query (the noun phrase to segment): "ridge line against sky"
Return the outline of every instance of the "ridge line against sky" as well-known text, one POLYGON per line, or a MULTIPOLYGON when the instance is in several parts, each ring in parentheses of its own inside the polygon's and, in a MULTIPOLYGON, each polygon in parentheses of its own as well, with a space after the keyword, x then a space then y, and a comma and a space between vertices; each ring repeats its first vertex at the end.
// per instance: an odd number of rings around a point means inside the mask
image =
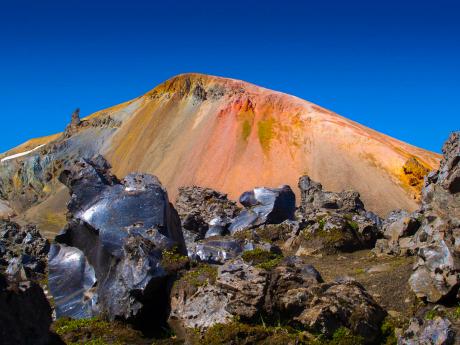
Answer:
POLYGON ((1 2, 0 21, 0 42, 3 52, 0 56, 0 93, 2 129, 0 153, 31 138, 63 131, 74 108, 80 107, 84 115, 136 98, 172 76, 183 73, 195 72, 239 79, 267 88, 293 95, 319 105, 366 126, 414 145, 438 152, 450 131, 460 129, 460 20, 460 4, 455 1, 390 1, 382 2, 356 1, 266 1, 262 3, 250 0, 219 3, 208 1, 171 1, 167 3, 137 0, 127 1, 67 1, 45 0, 1 2))

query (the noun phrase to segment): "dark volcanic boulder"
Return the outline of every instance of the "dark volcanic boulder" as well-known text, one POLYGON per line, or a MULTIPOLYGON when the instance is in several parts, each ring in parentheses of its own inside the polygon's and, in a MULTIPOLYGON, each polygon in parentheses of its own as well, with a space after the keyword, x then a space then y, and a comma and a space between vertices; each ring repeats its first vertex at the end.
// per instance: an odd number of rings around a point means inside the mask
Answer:
POLYGON ((239 216, 235 218, 229 228, 230 233, 233 234, 239 231, 266 224, 279 224, 286 220, 293 219, 295 210, 295 195, 289 186, 285 185, 278 188, 255 188, 254 190, 245 192, 240 196, 240 203, 245 206, 245 210, 241 212, 239 216))
POLYGON ((50 326, 52 321, 51 314, 51 308, 47 300, 43 291, 39 285, 30 281, 8 281, 4 276, 0 274, 0 343, 3 345, 49 345, 51 341, 50 326))
MULTIPOLYGON (((75 163, 72 168, 64 171, 60 179, 71 189, 72 197, 68 207, 70 220, 63 232, 57 236, 51 252, 49 275, 52 295, 57 297, 56 308, 60 316, 86 317, 100 313, 112 318, 136 319, 145 310, 156 307, 165 310, 161 305, 165 304, 166 284, 169 274, 162 265, 162 253, 166 250, 174 250, 183 255, 186 251, 178 215, 168 200, 167 193, 156 177, 144 174, 132 174, 120 181, 109 173, 107 164, 101 157, 94 161, 81 160, 75 163), (72 291, 72 298, 64 297, 72 291)), ((160 317, 163 312, 158 311, 156 316, 160 317)))
POLYGON ((460 283, 460 263, 458 259, 460 252, 460 191, 458 187, 458 177, 460 169, 460 131, 451 134, 443 148, 443 157, 439 171, 430 173, 427 178, 422 194, 422 207, 423 217, 420 228, 413 237, 418 249, 418 259, 414 267, 414 271, 409 281, 411 287, 418 297, 423 298, 430 302, 437 302, 443 299, 456 297, 460 283))

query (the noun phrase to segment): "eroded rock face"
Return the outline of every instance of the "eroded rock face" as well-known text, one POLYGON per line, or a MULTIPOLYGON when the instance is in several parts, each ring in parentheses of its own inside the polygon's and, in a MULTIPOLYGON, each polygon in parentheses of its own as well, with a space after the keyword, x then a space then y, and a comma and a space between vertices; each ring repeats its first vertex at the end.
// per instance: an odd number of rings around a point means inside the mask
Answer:
POLYGON ((422 320, 417 318, 413 318, 410 323, 409 327, 405 330, 404 334, 398 337, 398 345, 451 345, 455 343, 455 334, 450 321, 446 318, 442 318, 438 316, 431 320, 422 320))
POLYGON ((409 281, 411 287, 418 297, 423 298, 430 302, 438 302, 444 299, 456 296, 460 282, 460 263, 457 258, 460 253, 460 191, 458 187, 458 177, 460 169, 460 133, 456 132, 451 134, 443 148, 444 155, 439 170, 431 173, 427 178, 423 191, 422 206, 423 220, 419 229, 413 238, 418 248, 417 261, 414 267, 414 272, 409 281))
POLYGON ((43 291, 39 285, 30 281, 11 281, 0 273, 0 342, 4 345, 49 345, 51 340, 50 327, 52 321, 51 314, 51 308, 47 300, 43 291))
POLYGON ((156 177, 142 174, 131 174, 120 181, 109 173, 107 163, 100 157, 93 161, 80 160, 62 174, 61 181, 67 185, 73 195, 68 205, 70 220, 63 232, 57 236, 50 257, 50 270, 49 274, 53 296, 57 297, 56 307, 61 316, 86 317, 102 313, 110 318, 135 319, 146 308, 165 303, 165 291, 168 274, 161 264, 163 250, 174 250, 185 255, 186 252, 178 215, 170 203, 166 192, 156 177), (69 292, 73 292, 73 299, 69 300, 64 297, 69 292))
POLYGON ((229 228, 231 234, 265 224, 279 224, 286 220, 293 219, 295 211, 295 195, 289 186, 285 185, 278 188, 257 188, 243 193, 240 198, 240 203, 246 208, 232 222, 229 228))
POLYGON ((277 317, 293 325, 300 325, 313 332, 320 332, 331 336, 339 327, 348 327, 371 343, 379 333, 379 326, 386 314, 358 282, 350 280, 344 280, 331 283, 323 283, 321 276, 313 267, 307 264, 299 257, 287 257, 272 269, 268 269, 246 262, 240 258, 228 261, 218 269, 216 278, 205 285, 188 292, 189 284, 179 284, 180 288, 173 290, 170 323, 180 334, 184 334, 184 328, 194 328, 204 332, 215 323, 229 323, 236 317, 244 321, 258 320, 259 316, 277 317), (209 306, 206 310, 202 306, 205 301, 209 306))

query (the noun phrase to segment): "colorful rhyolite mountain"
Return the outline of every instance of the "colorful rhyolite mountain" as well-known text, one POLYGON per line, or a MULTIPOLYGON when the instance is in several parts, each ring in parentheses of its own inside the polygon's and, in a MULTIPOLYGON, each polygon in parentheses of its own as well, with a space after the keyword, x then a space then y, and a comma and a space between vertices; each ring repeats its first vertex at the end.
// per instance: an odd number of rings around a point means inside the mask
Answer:
POLYGON ((15 208, 22 207, 14 200, 15 190, 29 182, 22 176, 18 176, 19 162, 39 156, 43 172, 48 169, 51 176, 41 181, 43 188, 38 197, 24 209, 45 203, 49 209, 62 204, 65 193, 55 181, 55 175, 63 164, 78 156, 90 156, 97 153, 104 155, 113 166, 113 170, 120 178, 133 171, 148 172, 157 175, 168 190, 170 199, 174 200, 178 187, 192 184, 209 187, 228 193, 230 197, 236 199, 242 191, 258 186, 276 186, 289 183, 295 190, 299 176, 306 174, 318 181, 328 190, 354 189, 360 193, 367 208, 383 215, 395 208, 415 209, 424 174, 439 165, 439 155, 410 145, 370 129, 314 104, 292 96, 262 88, 242 81, 198 74, 183 74, 168 80, 146 94, 133 100, 93 114, 82 121, 78 127, 64 134, 34 140, 4 154, 0 158, 32 150, 28 154, 4 161, 0 166, 0 175, 8 175, 13 182, 10 186, 0 185, 2 196, 15 208), (44 144, 38 151, 32 149, 44 144), (48 168, 53 163, 54 170, 48 168))

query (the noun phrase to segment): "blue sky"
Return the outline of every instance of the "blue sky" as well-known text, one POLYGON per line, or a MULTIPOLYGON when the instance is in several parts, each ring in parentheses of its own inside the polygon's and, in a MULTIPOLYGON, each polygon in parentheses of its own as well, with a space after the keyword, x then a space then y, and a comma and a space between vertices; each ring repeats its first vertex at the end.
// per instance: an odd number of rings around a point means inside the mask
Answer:
POLYGON ((460 129, 460 7, 459 1, 392 1, 288 1, 190 1, 92 0, 40 1, 0 0, 0 112, 1 124, 0 153, 28 139, 61 131, 67 123, 74 108, 80 107, 83 115, 137 97, 171 76, 186 72, 198 72, 241 79, 263 86, 295 95, 318 104, 370 127, 415 145, 438 151, 450 131, 460 129))

